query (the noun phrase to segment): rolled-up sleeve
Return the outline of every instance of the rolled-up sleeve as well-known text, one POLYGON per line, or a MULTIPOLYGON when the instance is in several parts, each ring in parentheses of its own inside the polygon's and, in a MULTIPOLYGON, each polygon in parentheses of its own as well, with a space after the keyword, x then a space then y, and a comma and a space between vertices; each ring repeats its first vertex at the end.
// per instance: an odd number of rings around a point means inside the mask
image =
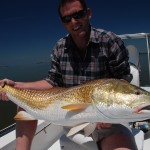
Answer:
POLYGON ((51 85, 56 86, 63 86, 63 82, 62 77, 60 66, 60 62, 59 58, 58 53, 59 50, 57 46, 58 46, 56 43, 55 47, 54 47, 52 52, 50 56, 51 61, 50 66, 51 66, 49 72, 48 70, 48 75, 46 79, 46 81, 48 81, 51 85))

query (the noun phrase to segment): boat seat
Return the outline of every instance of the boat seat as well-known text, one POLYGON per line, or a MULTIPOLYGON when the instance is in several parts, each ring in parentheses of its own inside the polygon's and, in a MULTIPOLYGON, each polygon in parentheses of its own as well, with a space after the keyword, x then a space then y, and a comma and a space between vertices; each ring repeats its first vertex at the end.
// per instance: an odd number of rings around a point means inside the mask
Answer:
POLYGON ((129 62, 133 64, 139 69, 139 53, 137 48, 133 45, 129 45, 126 47, 129 52, 129 62))
POLYGON ((133 78, 131 82, 131 84, 133 84, 137 86, 140 86, 140 78, 139 74, 140 70, 139 55, 138 49, 133 45, 129 45, 126 47, 129 53, 129 57, 130 71, 133 76, 133 78))

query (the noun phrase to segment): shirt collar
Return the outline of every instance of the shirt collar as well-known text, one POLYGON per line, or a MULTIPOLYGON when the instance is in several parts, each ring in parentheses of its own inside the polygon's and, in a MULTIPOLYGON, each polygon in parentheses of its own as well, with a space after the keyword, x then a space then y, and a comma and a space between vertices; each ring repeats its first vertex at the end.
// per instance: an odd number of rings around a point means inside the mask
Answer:
POLYGON ((98 37, 96 36, 96 32, 95 27, 94 29, 91 25, 91 30, 89 44, 90 42, 95 43, 99 43, 98 37))

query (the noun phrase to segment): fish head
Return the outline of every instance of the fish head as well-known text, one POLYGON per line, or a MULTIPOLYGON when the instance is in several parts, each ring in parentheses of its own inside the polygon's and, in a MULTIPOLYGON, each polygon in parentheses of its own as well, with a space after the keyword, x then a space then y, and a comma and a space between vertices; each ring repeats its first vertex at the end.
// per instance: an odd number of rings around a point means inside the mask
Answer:
POLYGON ((103 84, 96 86, 95 87, 92 92, 92 96, 91 98, 95 106, 96 105, 104 105, 108 107, 113 106, 120 106, 120 107, 124 106, 138 112, 145 110, 150 112, 150 93, 147 91, 141 88, 131 84, 128 82, 123 80, 115 79, 107 79, 105 83, 104 81, 103 84))

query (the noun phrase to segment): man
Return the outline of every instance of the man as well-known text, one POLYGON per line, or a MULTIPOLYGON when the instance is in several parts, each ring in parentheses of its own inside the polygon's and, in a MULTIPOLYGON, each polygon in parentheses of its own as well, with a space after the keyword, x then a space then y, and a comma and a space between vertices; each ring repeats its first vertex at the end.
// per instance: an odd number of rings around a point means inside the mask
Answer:
MULTIPOLYGON (((58 9, 61 20, 69 35, 59 40, 56 44, 53 50, 51 57, 51 68, 49 72, 48 77, 44 80, 33 82, 16 82, 9 80, 1 80, 0 83, 2 85, 5 83, 16 87, 23 88, 43 90, 49 89, 54 86, 70 87, 81 84, 89 80, 100 78, 117 78, 126 80, 131 82, 132 76, 131 78, 128 60, 128 53, 123 43, 120 38, 113 33, 100 29, 96 29, 91 26, 89 21, 92 15, 91 9, 87 8, 86 4, 84 0, 61 0, 58 9)), ((135 150, 137 149, 132 135, 128 129, 122 125, 114 125, 108 124, 98 123, 96 129, 92 135, 97 143, 99 148, 103 150, 113 150, 111 149, 120 150, 135 150)), ((17 137, 16 150, 29 150, 32 142, 33 136, 35 132, 37 124, 37 121, 30 121, 26 122, 22 121, 17 121, 16 131, 17 137)), ((0 98, 4 100, 8 100, 6 94, 2 92, 0 94, 0 98)), ((18 111, 22 109, 20 107, 18 111)))

